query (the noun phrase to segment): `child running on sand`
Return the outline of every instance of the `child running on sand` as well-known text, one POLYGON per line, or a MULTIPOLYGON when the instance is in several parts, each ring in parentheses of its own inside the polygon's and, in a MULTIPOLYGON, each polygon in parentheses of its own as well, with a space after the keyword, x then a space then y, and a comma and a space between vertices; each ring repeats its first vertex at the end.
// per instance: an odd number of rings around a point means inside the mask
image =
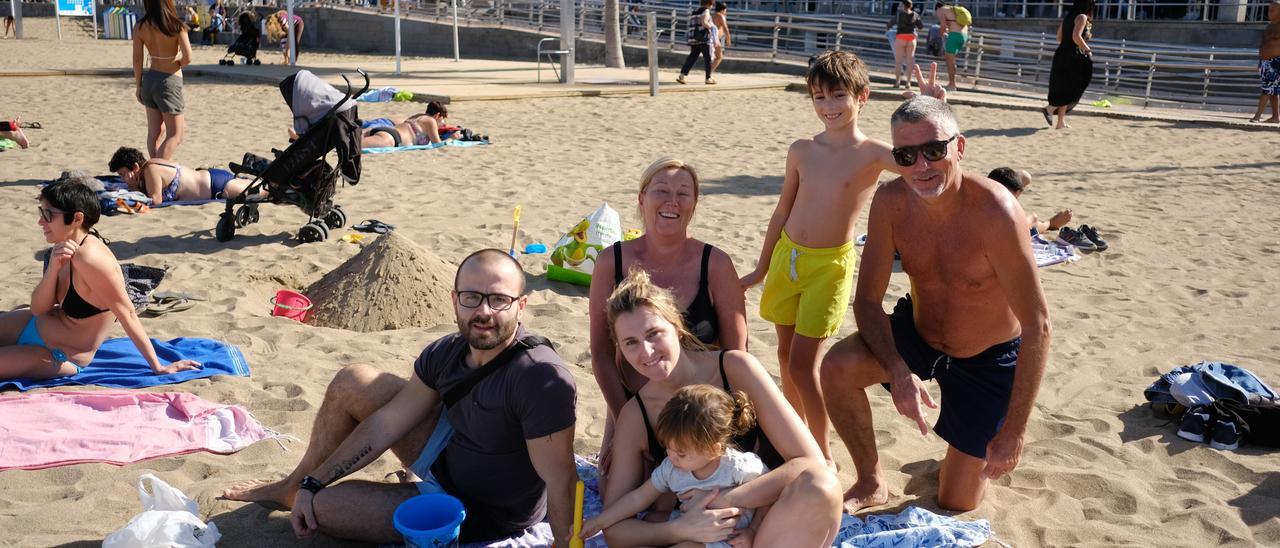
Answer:
MULTIPOLYGON (((744 289, 765 281, 760 307, 761 317, 775 324, 783 393, 807 425, 829 463, 832 459, 828 442, 829 421, 818 382, 819 355, 823 342, 840 330, 848 306, 855 269, 854 222, 871 198, 882 170, 899 170, 887 143, 866 137, 857 126, 858 114, 869 98, 869 77, 865 63, 848 51, 828 51, 815 58, 806 77, 815 112, 826 128, 812 139, 799 139, 789 148, 782 192, 770 221, 756 269, 741 279, 744 289)), ((921 77, 919 65, 913 68, 923 94, 945 100, 945 92, 936 82, 936 63, 927 82, 921 77)))
MULTIPOLYGON (((719 388, 704 383, 685 387, 677 391, 664 407, 658 418, 655 435, 660 443, 667 448, 667 457, 653 472, 650 480, 621 498, 598 515, 583 523, 581 537, 588 538, 611 526, 648 508, 664 493, 683 493, 690 490, 728 489, 753 480, 768 471, 759 457, 753 453, 739 451, 730 446, 730 439, 749 430, 756 423, 751 405, 744 392, 735 391, 732 396, 719 388)), ((753 509, 743 508, 734 532, 724 541, 704 544, 709 548, 749 548, 754 535, 753 509)), ((678 547, 703 547, 703 543, 680 543, 678 547)), ((674 510, 669 519, 676 519, 680 513, 674 510)), ((762 517, 767 508, 761 508, 757 517, 762 517)))

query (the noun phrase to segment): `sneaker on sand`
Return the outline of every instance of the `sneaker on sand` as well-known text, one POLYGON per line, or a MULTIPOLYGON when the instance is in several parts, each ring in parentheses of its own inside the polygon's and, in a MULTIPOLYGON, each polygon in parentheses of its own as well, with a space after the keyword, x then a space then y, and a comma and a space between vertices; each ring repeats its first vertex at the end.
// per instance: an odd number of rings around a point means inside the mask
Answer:
POLYGON ((1065 245, 1073 246, 1083 251, 1094 251, 1098 247, 1082 233, 1069 227, 1061 227, 1055 242, 1065 245))
POLYGON ((716 83, 715 79, 713 78, 708 78, 704 81, 706 85, 715 85, 716 83))
POLYGON ((676 78, 676 82, 680 84, 686 84, 686 78, 684 74, 681 74, 676 78))
POLYGON ((1097 250, 1101 251, 1107 249, 1108 245, 1106 241, 1100 237, 1096 229, 1088 224, 1084 224, 1079 227, 1078 231, 1085 236, 1088 240, 1094 244, 1097 250))
POLYGON ((1184 415, 1179 428, 1177 432, 1177 436, 1186 440, 1199 443, 1205 442, 1210 435, 1210 430, 1211 416, 1208 408, 1204 406, 1198 406, 1191 409, 1184 415))
POLYGON ((1235 450, 1240 446, 1241 436, 1238 426, 1234 420, 1220 417, 1214 425, 1212 435, 1209 444, 1211 448, 1219 450, 1235 450))

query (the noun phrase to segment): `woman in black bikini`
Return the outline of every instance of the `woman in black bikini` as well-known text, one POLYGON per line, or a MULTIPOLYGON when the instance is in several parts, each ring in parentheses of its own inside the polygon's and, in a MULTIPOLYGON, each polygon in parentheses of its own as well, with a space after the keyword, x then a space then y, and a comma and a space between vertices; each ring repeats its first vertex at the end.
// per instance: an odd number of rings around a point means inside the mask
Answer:
POLYGON ((665 450, 651 433, 656 414, 680 388, 701 383, 744 392, 758 415, 758 428, 734 440, 741 450, 756 452, 771 469, 761 477, 712 497, 705 493, 684 493, 681 517, 667 522, 667 517, 675 502, 671 497, 659 501, 644 520, 630 519, 617 523, 604 532, 609 546, 665 545, 683 541, 723 540, 734 528, 733 508, 755 508, 772 505, 755 534, 755 546, 830 546, 839 527, 842 499, 839 484, 810 433, 763 367, 750 353, 737 350, 707 350, 685 326, 671 292, 655 285, 643 270, 635 270, 612 294, 601 311, 624 359, 648 381, 619 412, 614 440, 613 471, 602 480, 602 494, 606 508, 646 480, 650 469, 665 457, 665 450))
POLYGON ((46 270, 33 292, 30 307, 0 314, 0 379, 45 379, 73 375, 87 366, 117 319, 156 375, 199 368, 200 364, 187 359, 165 365, 159 360, 126 292, 122 271, 115 257, 93 228, 101 215, 95 192, 78 182, 60 182, 44 187, 40 193, 39 222, 47 241, 53 245, 46 270))
POLYGON ((635 268, 646 271, 657 285, 671 290, 684 311, 686 323, 704 344, 718 348, 745 350, 747 342, 745 300, 732 259, 723 251, 690 237, 687 231, 699 197, 698 176, 693 167, 674 158, 662 158, 651 164, 641 176, 637 207, 646 234, 603 251, 596 258, 590 290, 590 345, 593 373, 609 408, 600 460, 602 474, 608 474, 610 439, 615 419, 625 403, 647 382, 646 378, 619 358, 603 312, 606 300, 629 270, 635 268))

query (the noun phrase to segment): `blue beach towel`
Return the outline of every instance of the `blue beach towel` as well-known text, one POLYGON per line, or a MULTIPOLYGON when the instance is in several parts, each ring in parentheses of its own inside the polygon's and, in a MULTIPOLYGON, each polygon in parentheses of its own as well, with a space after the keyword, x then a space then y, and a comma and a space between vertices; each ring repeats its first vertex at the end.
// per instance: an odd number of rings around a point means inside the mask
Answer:
POLYGON ((217 340, 198 338, 179 338, 164 342, 152 339, 151 342, 159 358, 166 363, 181 359, 191 359, 202 364, 203 368, 164 375, 155 375, 129 338, 108 339, 98 350, 92 363, 77 375, 45 380, 33 380, 19 379, 0 381, 0 390, 12 387, 22 391, 39 388, 74 385, 94 385, 115 388, 139 388, 178 383, 217 375, 250 376, 250 369, 241 351, 235 347, 217 340))
MULTIPOLYGON (((985 520, 967 522, 944 516, 913 506, 895 515, 870 515, 864 520, 846 514, 842 516, 841 527, 833 545, 837 548, 878 548, 980 546, 991 537, 990 523, 985 520)), ((575 455, 575 463, 578 475, 585 485, 583 517, 588 519, 603 512, 603 503, 599 493, 598 467, 593 459, 575 455)), ((529 548, 549 546, 553 540, 550 525, 544 521, 526 529, 522 535, 485 543, 465 544, 463 548, 529 548)), ((607 548, 602 533, 585 540, 585 548, 607 548)))
POLYGON ((362 154, 382 154, 398 152, 424 150, 429 150, 446 147, 461 147, 466 148, 478 146, 488 145, 488 141, 461 141, 451 140, 433 144, 425 145, 416 145, 396 147, 384 147, 366 148, 362 149, 362 154))
POLYGON ((843 515, 841 525, 834 546, 842 548, 882 548, 940 546, 979 546, 986 542, 991 535, 990 523, 985 519, 968 522, 936 514, 912 505, 898 514, 868 515, 865 520, 847 514, 843 515))

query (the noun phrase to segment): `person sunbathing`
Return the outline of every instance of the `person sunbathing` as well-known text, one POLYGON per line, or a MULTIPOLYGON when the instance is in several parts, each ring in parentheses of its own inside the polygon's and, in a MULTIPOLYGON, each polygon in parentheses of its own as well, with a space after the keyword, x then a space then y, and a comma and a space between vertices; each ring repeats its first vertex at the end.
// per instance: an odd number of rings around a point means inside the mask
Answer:
POLYGON ((154 159, 148 160, 139 149, 120 147, 113 155, 109 162, 109 170, 124 179, 129 189, 146 194, 152 201, 152 205, 160 205, 167 201, 236 198, 252 181, 239 178, 229 171, 213 168, 191 169, 178 164, 154 159))
POLYGON ((200 364, 190 360, 180 360, 164 365, 158 357, 128 295, 120 264, 94 228, 101 215, 100 205, 94 191, 82 183, 65 181, 46 185, 40 192, 38 222, 46 241, 52 245, 46 269, 31 296, 30 306, 0 314, 0 379, 47 379, 75 375, 91 363, 96 352, 108 336, 117 320, 155 374, 159 375, 200 368, 200 364))
POLYGON ((452 139, 459 135, 458 128, 443 125, 448 113, 446 106, 437 101, 432 101, 428 105, 424 114, 415 115, 389 126, 384 123, 366 128, 362 135, 362 148, 372 148, 429 145, 452 139))
POLYGON ((22 129, 22 125, 20 119, 16 119, 9 121, 0 121, 0 138, 5 139, 10 139, 16 142, 20 148, 25 149, 29 147, 29 141, 22 129))
MULTIPOLYGON (((1029 187, 1032 181, 1032 175, 1026 170, 1014 170, 1008 167, 1002 167, 992 170, 987 177, 997 182, 1006 188, 1017 198, 1029 187)), ((1067 225, 1072 220, 1072 210, 1065 209, 1058 212, 1047 220, 1042 220, 1034 213, 1026 212, 1027 222, 1033 232, 1043 234, 1049 231, 1056 230, 1067 225)))

